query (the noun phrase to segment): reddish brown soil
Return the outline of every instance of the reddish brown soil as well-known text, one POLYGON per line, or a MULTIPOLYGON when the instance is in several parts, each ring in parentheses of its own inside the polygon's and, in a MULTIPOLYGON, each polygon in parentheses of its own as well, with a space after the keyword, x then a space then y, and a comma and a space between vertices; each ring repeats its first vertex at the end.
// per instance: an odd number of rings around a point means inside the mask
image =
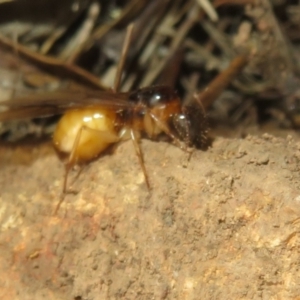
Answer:
POLYGON ((299 299, 300 291, 299 253, 300 239, 300 142, 290 137, 282 139, 266 134, 260 138, 253 136, 243 139, 231 139, 217 138, 210 149, 206 152, 196 151, 188 164, 186 154, 170 144, 147 141, 142 142, 147 170, 153 190, 148 193, 132 144, 128 142, 119 145, 114 154, 105 156, 87 166, 72 186, 79 193, 66 197, 57 215, 53 215, 61 191, 63 166, 54 153, 49 143, 37 146, 1 147, 0 152, 1 175, 0 180, 0 299, 77 299, 299 299))

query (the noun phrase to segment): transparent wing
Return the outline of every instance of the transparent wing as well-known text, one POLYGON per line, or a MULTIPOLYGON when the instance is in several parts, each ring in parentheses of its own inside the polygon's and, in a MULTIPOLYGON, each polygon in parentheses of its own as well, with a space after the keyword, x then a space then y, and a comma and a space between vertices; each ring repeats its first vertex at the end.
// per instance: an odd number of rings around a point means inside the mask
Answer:
POLYGON ((0 121, 7 121, 41 117, 50 116, 58 114, 62 114, 67 110, 73 108, 81 108, 89 106, 99 106, 117 110, 119 109, 132 108, 134 104, 127 101, 129 93, 118 93, 107 91, 80 91, 60 91, 37 94, 14 98, 0 103, 0 121))

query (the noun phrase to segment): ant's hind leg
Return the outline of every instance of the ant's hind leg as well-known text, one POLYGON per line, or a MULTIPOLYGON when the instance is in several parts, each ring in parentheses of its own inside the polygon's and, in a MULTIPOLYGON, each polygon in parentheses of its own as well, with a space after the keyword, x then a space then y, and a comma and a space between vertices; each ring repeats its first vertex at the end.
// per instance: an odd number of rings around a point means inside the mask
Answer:
POLYGON ((78 132, 75 139, 74 143, 72 147, 72 150, 68 158, 68 160, 66 164, 65 165, 65 172, 63 184, 63 188, 61 196, 59 201, 55 208, 54 215, 56 215, 62 203, 67 192, 67 181, 69 173, 69 172, 76 163, 76 159, 75 155, 77 148, 79 144, 80 139, 83 128, 84 127, 81 127, 78 132))
MULTIPOLYGON (((104 130, 104 131, 87 127, 88 126, 82 126, 78 131, 70 154, 67 162, 65 166, 65 174, 63 186, 63 193, 66 193, 67 189, 67 181, 68 175, 70 171, 78 161, 78 155, 76 152, 78 148, 81 136, 82 136, 83 131, 89 132, 91 134, 97 135, 98 140, 101 141, 102 145, 98 144, 99 148, 97 153, 95 154, 97 155, 99 154, 106 148, 111 144, 116 142, 119 141, 119 137, 115 134, 111 132, 104 130)), ((94 158, 94 154, 90 158, 94 158)))
POLYGON ((76 159, 75 154, 79 144, 80 139, 82 132, 85 127, 86 126, 82 126, 78 131, 78 132, 75 139, 71 152, 65 165, 65 172, 63 186, 63 194, 66 194, 67 190, 67 181, 70 170, 73 168, 76 163, 76 159))
POLYGON ((148 177, 145 166, 142 153, 139 142, 135 134, 134 130, 130 130, 131 139, 133 142, 135 150, 139 160, 139 162, 141 166, 144 176, 145 180, 148 190, 152 189, 150 187, 150 186, 148 177))
MULTIPOLYGON (((67 192, 67 184, 68 176, 70 171, 78 161, 78 158, 82 159, 82 158, 78 156, 77 150, 80 145, 80 140, 82 136, 83 131, 87 131, 91 133, 93 133, 97 135, 99 140, 103 143, 102 144, 99 148, 97 154, 99 154, 106 148, 111 144, 116 142, 119 141, 119 137, 115 134, 112 132, 104 131, 87 127, 88 126, 82 126, 78 131, 78 132, 74 141, 71 152, 67 161, 65 165, 65 174, 63 183, 63 187, 62 198, 58 204, 56 211, 57 211, 62 202, 64 197, 67 192)), ((92 159, 94 156, 93 154, 90 158, 92 159)))

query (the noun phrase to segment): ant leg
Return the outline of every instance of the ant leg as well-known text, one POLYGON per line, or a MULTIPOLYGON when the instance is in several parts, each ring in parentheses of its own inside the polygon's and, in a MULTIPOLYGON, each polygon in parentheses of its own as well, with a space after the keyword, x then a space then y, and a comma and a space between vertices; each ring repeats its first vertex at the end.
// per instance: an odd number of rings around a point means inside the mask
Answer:
POLYGON ((116 142, 119 140, 118 136, 108 132, 99 130, 97 129, 90 128, 86 126, 81 126, 77 134, 70 154, 67 162, 65 166, 66 167, 66 171, 64 180, 63 189, 63 193, 66 193, 67 187, 67 182, 68 174, 69 172, 76 163, 77 159, 75 156, 75 154, 79 144, 81 135, 83 131, 89 131, 98 134, 101 141, 101 138, 106 141, 102 143, 105 145, 110 145, 108 144, 116 142))
MULTIPOLYGON (((55 215, 58 210, 60 206, 64 199, 64 197, 67 191, 67 181, 69 173, 69 172, 76 163, 77 162, 76 151, 79 145, 80 139, 83 131, 91 131, 98 134, 100 140, 101 138, 105 141, 103 142, 104 146, 103 149, 111 143, 117 142, 120 138, 118 136, 108 132, 90 128, 85 126, 81 126, 77 134, 70 154, 67 162, 65 165, 65 173, 63 185, 63 190, 61 198, 55 210, 55 215)), ((78 176, 81 173, 79 172, 78 176)))
POLYGON ((83 164, 79 165, 78 164, 79 169, 77 173, 74 177, 71 184, 72 185, 75 183, 80 176, 85 166, 86 165, 81 165, 83 164))
MULTIPOLYGON (((194 152, 195 148, 194 147, 190 150, 188 152, 187 150, 188 154, 187 162, 190 162, 192 155, 194 152)), ((185 145, 189 145, 190 137, 188 134, 185 138, 185 145)), ((185 127, 187 128, 185 128, 187 131, 188 127, 187 120, 185 118, 185 127)))
POLYGON ((166 124, 157 118, 154 114, 150 113, 150 115, 152 118, 160 128, 162 130, 175 142, 175 145, 185 152, 188 153, 187 163, 189 162, 192 156, 194 149, 195 148, 189 149, 187 148, 188 143, 186 140, 183 146, 181 142, 176 136, 174 136, 166 124))
POLYGON ((75 164, 76 162, 75 153, 78 147, 80 139, 82 132, 86 127, 84 126, 82 126, 78 131, 70 154, 67 162, 65 165, 65 173, 63 185, 63 194, 65 194, 67 190, 67 180, 69 172, 75 164))
POLYGON ((134 130, 130 130, 131 139, 133 142, 135 150, 139 160, 139 162, 141 166, 144 176, 145 180, 148 190, 152 189, 150 187, 150 186, 148 177, 145 166, 142 153, 139 142, 135 134, 134 130))
POLYGON ((81 134, 84 127, 82 125, 78 131, 70 154, 67 162, 65 165, 65 172, 63 184, 63 188, 61 196, 59 201, 55 209, 54 214, 55 215, 56 215, 63 201, 67 191, 67 180, 69 172, 73 166, 74 166, 76 161, 75 158, 75 152, 78 146, 80 139, 81 134))
POLYGON ((181 141, 175 136, 172 133, 166 124, 157 118, 154 114, 150 113, 149 113, 151 117, 156 123, 161 130, 165 132, 175 143, 177 147, 178 147, 184 151, 189 153, 192 151, 189 151, 187 146, 186 144, 182 145, 181 141))

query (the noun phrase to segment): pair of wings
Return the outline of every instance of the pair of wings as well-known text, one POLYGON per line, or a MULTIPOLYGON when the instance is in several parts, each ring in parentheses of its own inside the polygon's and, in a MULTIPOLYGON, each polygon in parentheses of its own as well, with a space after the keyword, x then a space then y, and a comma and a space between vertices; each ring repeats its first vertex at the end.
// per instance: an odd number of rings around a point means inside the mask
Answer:
POLYGON ((0 122, 33 118, 43 117, 63 114, 66 110, 74 108, 81 108, 89 106, 100 106, 104 108, 117 110, 119 109, 134 108, 134 103, 128 101, 129 93, 118 93, 111 91, 79 91, 59 91, 14 98, 6 101, 0 102, 0 122))

